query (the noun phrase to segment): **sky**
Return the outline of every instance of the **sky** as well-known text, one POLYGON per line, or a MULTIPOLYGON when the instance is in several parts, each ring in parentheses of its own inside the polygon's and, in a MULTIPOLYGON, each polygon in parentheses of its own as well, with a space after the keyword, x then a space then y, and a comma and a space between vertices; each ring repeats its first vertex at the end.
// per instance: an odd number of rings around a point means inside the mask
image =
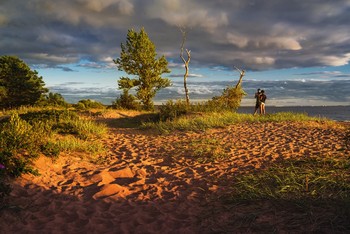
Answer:
POLYGON ((112 59, 120 57, 121 43, 126 43, 126 36, 129 29, 140 30, 143 26, 156 48, 158 56, 166 55, 171 73, 162 75, 172 80, 173 85, 160 91, 154 101, 160 103, 170 99, 184 98, 183 82, 184 66, 179 56, 182 39, 180 28, 185 28, 187 33, 185 48, 191 50, 190 73, 188 80, 188 86, 191 100, 206 100, 218 95, 229 85, 235 85, 239 77, 239 72, 234 67, 246 70, 242 85, 247 94, 241 105, 254 105, 254 93, 257 88, 265 89, 268 99, 267 104, 279 106, 302 105, 350 105, 350 0, 181 0, 0 0, 0 55, 13 55, 17 56, 38 72, 51 92, 61 93, 67 101, 72 103, 89 98, 109 104, 120 95, 116 81, 126 74, 118 70, 112 59))

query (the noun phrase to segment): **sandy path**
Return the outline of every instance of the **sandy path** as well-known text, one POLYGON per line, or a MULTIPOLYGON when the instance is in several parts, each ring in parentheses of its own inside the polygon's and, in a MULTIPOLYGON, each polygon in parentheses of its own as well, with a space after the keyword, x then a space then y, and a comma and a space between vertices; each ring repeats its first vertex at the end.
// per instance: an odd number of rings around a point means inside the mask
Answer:
MULTIPOLYGON (((234 175, 254 168, 259 168, 272 161, 292 157, 306 157, 318 155, 348 154, 348 151, 339 151, 344 145, 344 130, 315 127, 306 127, 297 123, 258 123, 233 125, 226 128, 210 130, 206 132, 190 133, 179 132, 164 136, 160 136, 133 129, 112 129, 109 137, 105 141, 110 150, 107 165, 96 165, 71 155, 64 155, 54 162, 42 156, 36 164, 42 176, 37 177, 26 175, 14 182, 11 197, 13 208, 3 211, 0 217, 1 233, 209 233, 235 231, 234 227, 225 226, 227 221, 224 216, 227 207, 217 199, 231 185, 230 181, 234 175), (216 139, 222 151, 229 155, 228 159, 217 162, 198 163, 193 157, 196 145, 192 142, 210 140, 216 139)), ((236 211, 241 213, 245 211, 238 207, 236 211)))

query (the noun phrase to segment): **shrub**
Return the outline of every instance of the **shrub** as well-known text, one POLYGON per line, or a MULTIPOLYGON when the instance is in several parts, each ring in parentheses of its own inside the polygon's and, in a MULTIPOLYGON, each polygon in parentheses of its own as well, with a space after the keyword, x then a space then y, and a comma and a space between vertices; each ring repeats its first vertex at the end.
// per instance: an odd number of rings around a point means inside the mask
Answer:
POLYGON ((74 135, 80 138, 85 140, 87 139, 91 139, 95 136, 102 137, 105 133, 106 135, 107 130, 104 124, 97 124, 91 121, 87 120, 84 120, 80 119, 82 120, 77 120, 63 121, 58 123, 53 126, 53 129, 57 132, 61 134, 69 134, 74 135))
POLYGON ((30 123, 35 123, 39 122, 44 123, 42 122, 47 122, 51 124, 57 123, 63 121, 78 120, 79 118, 78 114, 74 112, 66 110, 41 110, 37 111, 31 111, 20 115, 20 117, 30 123))
POLYGON ((41 106, 43 107, 47 106, 58 107, 65 107, 65 108, 69 107, 70 104, 67 103, 62 95, 58 93, 54 93, 50 92, 46 95, 42 96, 40 100, 36 103, 37 106, 41 106))
POLYGON ((95 100, 85 99, 87 100, 82 100, 78 101, 78 103, 74 106, 78 109, 104 109, 105 107, 101 102, 93 101, 95 100))
POLYGON ((31 168, 30 164, 33 158, 37 156, 40 151, 40 147, 45 140, 45 135, 41 135, 45 132, 38 124, 33 126, 23 120, 19 118, 18 114, 13 114, 10 118, 9 122, 5 123, 1 126, 0 137, 0 163, 6 167, 6 172, 10 175, 15 177, 19 176, 23 173, 35 173, 35 171, 31 168))
POLYGON ((140 103, 136 101, 136 97, 133 95, 129 94, 127 90, 123 90, 125 91, 120 95, 120 97, 115 100, 112 104, 112 107, 116 109, 120 109, 135 110, 141 110, 141 106, 140 103))
POLYGON ((239 107, 242 99, 246 94, 241 87, 241 86, 236 87, 228 87, 224 89, 222 95, 220 96, 213 97, 212 100, 208 101, 207 105, 217 110, 232 110, 236 111, 239 107))
POLYGON ((61 150, 58 144, 53 142, 49 142, 51 141, 47 142, 46 144, 42 145, 41 150, 43 154, 47 156, 58 157, 61 151, 61 150))
POLYGON ((173 120, 178 117, 179 117, 188 113, 190 109, 190 106, 188 106, 185 100, 178 100, 175 102, 172 100, 168 100, 165 105, 160 106, 159 111, 159 117, 161 121, 172 120, 173 120))

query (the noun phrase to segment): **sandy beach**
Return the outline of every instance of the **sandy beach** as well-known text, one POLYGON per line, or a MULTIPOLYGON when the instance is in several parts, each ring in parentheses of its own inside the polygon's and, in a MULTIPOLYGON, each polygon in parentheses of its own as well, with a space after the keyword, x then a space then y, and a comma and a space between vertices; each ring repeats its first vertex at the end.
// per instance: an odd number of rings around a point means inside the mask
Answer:
MULTIPOLYGON (((235 206, 224 204, 220 199, 233 186, 231 182, 235 175, 264 167, 269 163, 284 159, 328 155, 349 156, 349 149, 344 151, 345 129, 325 127, 321 124, 307 125, 296 123, 245 123, 199 132, 175 132, 168 135, 159 135, 148 131, 129 128, 109 128, 109 136, 104 140, 109 153, 102 164, 93 163, 81 158, 78 154, 62 155, 56 160, 41 156, 34 165, 40 171, 41 176, 25 175, 12 182, 11 206, 2 212, 0 217, 1 233, 235 233, 239 232, 250 233, 271 228, 283 233, 288 220, 283 212, 264 203, 235 206), (221 150, 230 156, 224 159, 212 162, 200 162, 194 157, 197 140, 217 140, 221 150), (237 220, 247 217, 254 207, 267 206, 253 221, 254 227, 261 228, 255 230, 243 225, 237 225, 237 220)), ((300 230, 308 230, 309 227, 300 227, 300 230)))

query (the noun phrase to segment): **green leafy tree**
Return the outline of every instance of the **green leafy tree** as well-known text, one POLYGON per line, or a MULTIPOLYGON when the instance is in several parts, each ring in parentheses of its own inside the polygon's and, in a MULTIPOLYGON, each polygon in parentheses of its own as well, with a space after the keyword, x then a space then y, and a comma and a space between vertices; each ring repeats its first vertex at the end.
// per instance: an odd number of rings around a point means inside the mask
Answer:
POLYGON ((118 83, 119 89, 124 89, 124 94, 131 95, 127 92, 134 87, 136 88, 136 97, 143 105, 146 110, 150 110, 154 108, 153 99, 158 91, 163 88, 170 86, 171 84, 169 79, 160 77, 164 73, 169 73, 168 62, 164 56, 157 58, 157 54, 155 48, 155 46, 149 38, 143 27, 138 33, 132 29, 128 31, 126 44, 121 43, 121 52, 120 57, 115 60, 114 61, 120 71, 125 71, 127 74, 135 76, 133 78, 127 77, 121 77, 118 83))
POLYGON ((5 108, 14 107, 18 107, 24 105, 33 105, 42 98, 43 95, 49 91, 44 86, 45 84, 42 77, 38 76, 37 70, 32 71, 29 66, 17 57, 13 56, 0 56, 0 107, 5 108))

